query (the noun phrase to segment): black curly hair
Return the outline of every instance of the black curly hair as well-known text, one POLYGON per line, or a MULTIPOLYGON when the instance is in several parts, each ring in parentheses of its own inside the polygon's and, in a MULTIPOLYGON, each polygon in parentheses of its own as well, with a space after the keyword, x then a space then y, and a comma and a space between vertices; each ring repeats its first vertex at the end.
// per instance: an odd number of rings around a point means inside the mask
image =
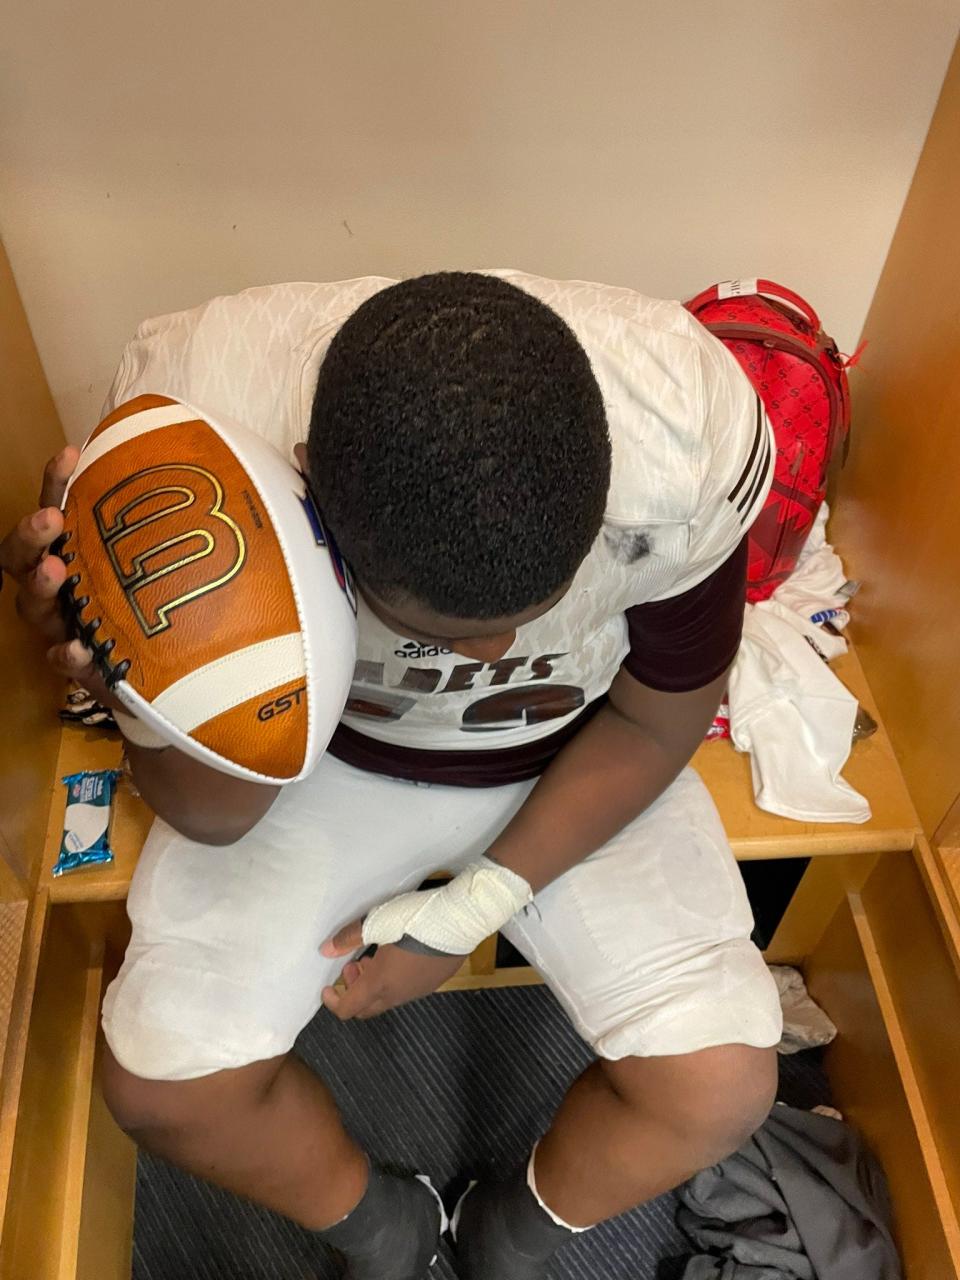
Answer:
POLYGON ((376 293, 349 317, 333 340, 319 372, 308 438, 308 470, 323 515, 359 582, 390 605, 411 598, 451 618, 504 619, 543 602, 572 578, 600 529, 610 475, 610 445, 602 397, 585 351, 564 321, 540 300, 501 279, 474 273, 438 273, 407 280, 376 293))

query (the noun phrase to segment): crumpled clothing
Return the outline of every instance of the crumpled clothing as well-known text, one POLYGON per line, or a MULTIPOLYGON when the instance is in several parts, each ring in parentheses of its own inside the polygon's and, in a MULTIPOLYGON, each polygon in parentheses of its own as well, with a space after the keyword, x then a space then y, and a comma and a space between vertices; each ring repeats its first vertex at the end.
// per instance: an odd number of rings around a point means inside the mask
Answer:
POLYGON ((846 642, 808 621, 775 599, 746 607, 742 644, 729 680, 731 736, 736 749, 750 753, 755 800, 762 809, 801 821, 863 823, 872 816, 868 801, 840 776, 850 752, 858 702, 821 659, 835 657, 846 650, 846 642))
POLYGON ((733 1259, 718 1258, 710 1255, 698 1255, 690 1259, 682 1274, 681 1280, 792 1280, 793 1273, 788 1273, 777 1267, 745 1265, 733 1259))
POLYGON ((833 1041, 837 1034, 837 1029, 828 1016, 809 995, 802 974, 793 967, 769 965, 769 969, 778 989, 783 1017, 783 1035, 777 1047, 778 1053, 787 1056, 806 1049, 822 1046, 833 1041))
MULTIPOLYGON (((821 507, 790 577, 775 590, 771 599, 807 619, 817 612, 832 608, 843 609, 848 603, 848 594, 842 591, 846 578, 842 562, 826 538, 826 524, 830 513, 825 502, 821 507)), ((845 624, 845 619, 836 619, 833 624, 840 630, 845 624)))
POLYGON ((903 1280, 902 1268, 892 1234, 892 1216, 886 1182, 881 1168, 852 1129, 838 1120, 780 1105, 775 1107, 761 1129, 739 1151, 719 1165, 699 1173, 679 1190, 678 1224, 700 1252, 688 1261, 681 1280, 903 1280))

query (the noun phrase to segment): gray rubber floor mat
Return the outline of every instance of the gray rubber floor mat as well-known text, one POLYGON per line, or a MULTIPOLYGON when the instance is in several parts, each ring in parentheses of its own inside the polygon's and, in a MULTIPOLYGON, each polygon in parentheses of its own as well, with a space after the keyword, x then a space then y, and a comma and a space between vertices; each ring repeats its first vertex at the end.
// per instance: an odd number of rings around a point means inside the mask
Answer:
MULTIPOLYGON (((429 1173, 439 1188, 465 1173, 474 1176, 515 1167, 545 1128, 569 1084, 592 1059, 546 987, 528 987, 437 995, 367 1022, 344 1024, 321 1012, 298 1040, 297 1051, 330 1085, 352 1132, 375 1158, 429 1173)), ((338 1270, 307 1231, 142 1154, 139 1163, 134 1245, 134 1280, 334 1280, 338 1270)), ((685 1252, 685 1243, 674 1224, 674 1197, 668 1195, 582 1236, 555 1261, 550 1280, 655 1280, 661 1260, 685 1252)), ((781 1099, 803 1108, 829 1101, 829 1089, 815 1053, 781 1060, 781 1099)), ((430 1280, 456 1280, 445 1245, 430 1280)))

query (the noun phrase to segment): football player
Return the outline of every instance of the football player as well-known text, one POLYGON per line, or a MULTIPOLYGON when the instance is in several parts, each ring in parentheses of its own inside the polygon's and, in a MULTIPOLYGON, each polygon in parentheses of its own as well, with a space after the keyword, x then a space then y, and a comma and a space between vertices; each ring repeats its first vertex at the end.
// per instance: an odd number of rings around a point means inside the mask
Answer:
MULTIPOLYGON (((300 1222, 343 1253, 351 1280, 420 1280, 435 1253, 444 1217, 427 1182, 377 1168, 343 1127, 329 1089, 290 1050, 323 1003, 337 1019, 368 1018, 437 989, 482 939, 499 929, 540 971, 595 1056, 524 1165, 470 1190, 457 1207, 454 1230, 463 1280, 540 1280, 554 1253, 579 1233, 672 1187, 731 1153, 763 1122, 774 1097, 780 1013, 776 989, 754 944, 745 890, 710 796, 688 763, 716 712, 739 641, 744 605, 747 533, 769 490, 775 448, 759 401, 731 355, 678 305, 599 285, 493 271, 255 289, 143 325, 126 352, 107 406, 156 390, 231 416, 297 456, 358 596, 359 648, 354 684, 330 748, 309 779, 280 790, 220 775, 123 720, 136 784, 158 815, 130 887, 131 944, 104 1003, 106 1099, 119 1123, 149 1151, 300 1222), (454 874, 442 888, 419 888, 440 867, 454 874)), ((54 601, 66 570, 46 549, 60 531, 58 504, 77 454, 68 448, 47 469, 41 508, 3 542, 0 564, 21 581, 21 612, 45 636, 58 669, 90 685, 89 653, 62 635, 54 601)))

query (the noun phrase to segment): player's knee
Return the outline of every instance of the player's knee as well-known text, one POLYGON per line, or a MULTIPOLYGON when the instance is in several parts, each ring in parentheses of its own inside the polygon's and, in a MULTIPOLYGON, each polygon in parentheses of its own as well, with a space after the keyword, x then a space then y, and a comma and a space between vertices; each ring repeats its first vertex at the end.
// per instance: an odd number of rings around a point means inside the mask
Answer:
POLYGON ((703 1168, 719 1162, 739 1149, 765 1121, 775 1101, 777 1085, 777 1062, 775 1049, 758 1049, 747 1046, 724 1046, 716 1055, 712 1088, 696 1091, 679 1107, 677 1117, 690 1135, 695 1161, 703 1168))
POLYGON ((644 1069, 645 1060, 638 1059, 619 1062, 615 1086, 619 1094, 634 1107, 639 1118, 655 1117, 658 1124, 672 1131, 688 1151, 691 1164, 703 1168, 719 1162, 740 1148, 762 1126, 775 1102, 778 1077, 776 1050, 729 1044, 693 1055, 688 1062, 674 1058, 674 1069, 657 1079, 657 1087, 652 1089, 644 1069), (637 1064, 636 1078, 631 1077, 631 1061, 637 1064))
POLYGON ((150 1080, 137 1076, 124 1069, 108 1051, 104 1055, 101 1073, 101 1087, 105 1103, 118 1126, 131 1136, 138 1137, 154 1129, 171 1127, 175 1113, 178 1120, 183 1120, 185 1113, 179 1102, 180 1089, 177 1082, 150 1080))
POLYGON ((215 1141, 218 1128, 236 1126, 245 1109, 259 1105, 274 1079, 283 1059, 187 1080, 173 1081, 149 1079, 137 1076, 122 1067, 107 1049, 102 1065, 101 1086, 105 1102, 117 1125, 144 1147, 151 1148, 160 1143, 166 1155, 173 1156, 180 1142, 190 1147, 198 1140, 215 1141))
POLYGON ((717 1083, 722 1093, 702 1110, 702 1139, 710 1164, 724 1159, 744 1145, 763 1124, 775 1103, 778 1081, 777 1053, 774 1048, 760 1049, 743 1046, 729 1046, 731 1052, 717 1083))

